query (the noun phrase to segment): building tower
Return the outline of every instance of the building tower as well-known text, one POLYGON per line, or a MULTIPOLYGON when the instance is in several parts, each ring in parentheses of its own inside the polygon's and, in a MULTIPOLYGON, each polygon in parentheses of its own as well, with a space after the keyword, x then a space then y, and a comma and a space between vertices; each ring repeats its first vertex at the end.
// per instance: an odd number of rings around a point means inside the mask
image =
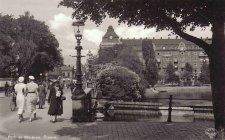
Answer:
POLYGON ((102 42, 100 44, 100 49, 110 47, 112 47, 117 44, 123 44, 119 41, 119 37, 115 32, 112 26, 110 25, 107 30, 106 34, 102 37, 102 42))

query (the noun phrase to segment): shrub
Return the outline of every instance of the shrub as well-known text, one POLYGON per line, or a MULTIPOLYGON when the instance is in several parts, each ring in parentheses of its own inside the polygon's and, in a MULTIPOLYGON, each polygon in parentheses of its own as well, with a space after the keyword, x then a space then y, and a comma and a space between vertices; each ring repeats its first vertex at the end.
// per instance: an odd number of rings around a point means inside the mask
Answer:
POLYGON ((126 97, 133 98, 139 98, 141 97, 140 90, 142 90, 142 88, 139 84, 141 80, 139 76, 137 74, 130 70, 124 67, 118 66, 110 66, 100 71, 97 78, 98 78, 99 83, 102 93, 103 96, 113 98, 122 98, 126 97))

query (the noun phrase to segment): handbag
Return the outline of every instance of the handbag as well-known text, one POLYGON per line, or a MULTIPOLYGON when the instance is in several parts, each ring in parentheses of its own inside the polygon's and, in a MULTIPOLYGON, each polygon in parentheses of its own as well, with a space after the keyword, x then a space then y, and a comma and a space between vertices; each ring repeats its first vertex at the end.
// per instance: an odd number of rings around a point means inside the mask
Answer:
POLYGON ((60 98, 62 101, 67 99, 66 98, 65 96, 61 96, 61 98, 60 98))

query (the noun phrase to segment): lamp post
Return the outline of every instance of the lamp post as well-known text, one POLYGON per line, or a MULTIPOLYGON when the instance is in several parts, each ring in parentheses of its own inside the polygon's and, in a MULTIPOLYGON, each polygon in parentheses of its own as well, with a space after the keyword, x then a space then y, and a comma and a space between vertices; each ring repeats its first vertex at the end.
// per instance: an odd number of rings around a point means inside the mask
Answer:
POLYGON ((72 121, 86 121, 87 119, 87 115, 86 100, 85 102, 86 95, 82 87, 82 79, 81 62, 81 52, 82 46, 80 45, 82 37, 82 34, 84 23, 80 18, 76 18, 76 21, 72 23, 73 29, 74 27, 75 36, 77 41, 77 45, 75 48, 77 51, 77 56, 76 68, 77 66, 75 77, 76 75, 76 87, 73 93, 72 94, 72 98, 71 96, 72 102, 72 121))

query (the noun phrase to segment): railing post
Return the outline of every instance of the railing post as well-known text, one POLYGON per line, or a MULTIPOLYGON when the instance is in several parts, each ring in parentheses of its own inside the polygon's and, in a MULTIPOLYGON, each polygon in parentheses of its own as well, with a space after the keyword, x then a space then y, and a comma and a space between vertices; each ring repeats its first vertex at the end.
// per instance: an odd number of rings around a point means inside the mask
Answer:
POLYGON ((168 114, 168 118, 167 122, 170 123, 172 122, 171 118, 172 106, 172 95, 170 95, 169 99, 169 103, 168 114))

